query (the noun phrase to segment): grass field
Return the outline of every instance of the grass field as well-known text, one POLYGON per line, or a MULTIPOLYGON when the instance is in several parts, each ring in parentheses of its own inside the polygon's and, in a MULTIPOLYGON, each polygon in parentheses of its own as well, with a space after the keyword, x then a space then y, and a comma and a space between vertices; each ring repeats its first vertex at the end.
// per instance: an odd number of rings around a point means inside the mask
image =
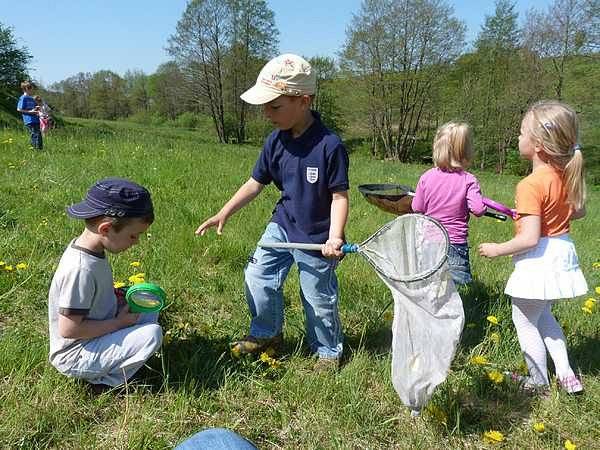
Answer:
MULTIPOLYGON (((384 310, 392 296, 361 257, 346 257, 339 269, 346 361, 339 374, 316 374, 303 342, 304 326, 296 273, 292 272, 286 286, 285 355, 272 365, 251 359, 235 360, 228 353, 228 342, 248 332, 249 317, 243 294, 243 268, 267 222, 279 192, 272 186, 230 220, 221 237, 212 232, 201 238, 193 233, 200 222, 218 210, 250 173, 259 149, 251 146, 220 146, 196 132, 159 128, 148 130, 132 124, 78 121, 50 136, 42 153, 30 150, 24 132, 0 129, 0 259, 5 263, 0 269, 0 448, 110 449, 114 448, 153 449, 171 448, 191 434, 205 427, 227 427, 239 432, 263 448, 397 448, 401 449, 498 448, 562 449, 568 439, 580 449, 600 447, 600 350, 598 313, 588 314, 581 309, 587 297, 600 298, 593 289, 600 284, 599 234, 598 189, 589 192, 588 217, 573 224, 572 231, 590 291, 589 296, 554 307, 567 335, 571 359, 582 375, 586 388, 585 396, 571 397, 553 386, 549 398, 527 398, 508 382, 493 383, 487 376, 490 370, 516 370, 522 361, 503 288, 512 266, 510 259, 482 260, 474 251, 479 242, 509 239, 513 225, 489 219, 472 220, 470 237, 474 286, 462 292, 467 324, 448 380, 439 387, 422 418, 412 419, 394 391, 390 379, 391 308, 384 310), (138 246, 111 258, 115 281, 125 281, 136 272, 144 272, 146 280, 157 282, 168 292, 170 303, 160 319, 167 338, 159 355, 151 359, 126 395, 105 394, 93 397, 81 383, 63 377, 48 364, 47 292, 54 269, 67 243, 81 231, 82 224, 65 216, 64 206, 81 199, 88 187, 97 179, 107 176, 129 177, 150 188, 158 217, 138 246), (482 436, 491 429, 503 433, 503 441, 494 444, 482 436), (474 356, 487 356, 488 365, 473 364, 474 356), (498 317, 498 326, 486 321, 488 314, 498 317), (534 431, 534 423, 544 423, 544 432, 534 431), (142 263, 138 269, 129 266, 134 260, 142 263)), ((347 232, 349 240, 360 242, 393 217, 364 202, 355 186, 363 183, 390 182, 414 185, 426 167, 371 160, 363 154, 351 154, 351 209, 347 232)), ((485 195, 511 205, 517 177, 478 173, 485 195)))

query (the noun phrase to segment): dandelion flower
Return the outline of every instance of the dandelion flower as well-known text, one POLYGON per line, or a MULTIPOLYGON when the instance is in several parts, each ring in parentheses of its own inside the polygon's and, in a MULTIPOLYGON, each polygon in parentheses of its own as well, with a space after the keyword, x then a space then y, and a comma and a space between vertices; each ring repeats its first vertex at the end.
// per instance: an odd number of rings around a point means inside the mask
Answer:
POLYGON ((535 431, 539 433, 543 433, 545 431, 545 427, 544 423, 540 422, 537 422, 533 424, 533 428, 535 431))
POLYGON ((584 303, 584 306, 589 309, 594 309, 596 302, 596 300, 592 298, 589 298, 591 299, 587 299, 584 303))
POLYGON ((145 281, 145 273, 136 273, 128 278, 128 281, 133 284, 137 284, 142 283, 145 281))
POLYGON ((497 317, 492 315, 488 315, 490 316, 487 316, 487 321, 494 325, 498 325, 499 323, 499 321, 497 317))
POLYGON ((501 432, 494 430, 490 430, 485 432, 484 432, 483 436, 485 440, 489 441, 490 442, 496 443, 504 441, 504 436, 501 432))
POLYGON ((4 265, 4 270, 10 272, 12 272, 14 269, 12 265, 4 265))
POLYGON ((444 425, 447 425, 447 415, 444 410, 443 410, 435 405, 430 405, 426 407, 426 411, 436 420, 444 425))
POLYGON ((504 380, 504 375, 500 372, 496 370, 492 370, 487 373, 487 376, 490 380, 496 384, 501 384, 504 380))
POLYGON ((141 263, 138 261, 134 261, 129 264, 130 266, 135 268, 140 267, 141 263))
POLYGON ((490 340, 496 344, 499 344, 500 342, 500 334, 495 332, 490 334, 490 340))
POLYGON ((593 313, 592 309, 585 306, 581 308, 583 312, 585 312, 587 314, 593 314, 593 313))
POLYGON ((571 440, 567 439, 564 443, 564 448, 567 450, 575 450, 577 447, 571 440))
POLYGON ((23 270, 27 268, 28 266, 28 264, 24 262, 20 262, 22 263, 18 263, 15 267, 19 270, 23 270))
POLYGON ((598 287, 595 287, 595 290, 596 294, 600 295, 600 286, 596 286, 598 287))
POLYGON ((127 284, 121 281, 117 281, 115 282, 114 283, 114 288, 117 289, 127 286, 125 285, 127 284))
POLYGON ((488 364, 488 359, 484 356, 476 356, 470 359, 471 363, 478 365, 484 365, 488 364))
POLYGON ((5 265, 5 262, 4 261, 0 261, 0 267, 1 267, 5 265))
POLYGON ((594 262, 592 265, 593 268, 598 269, 600 268, 600 261, 598 262, 594 262))

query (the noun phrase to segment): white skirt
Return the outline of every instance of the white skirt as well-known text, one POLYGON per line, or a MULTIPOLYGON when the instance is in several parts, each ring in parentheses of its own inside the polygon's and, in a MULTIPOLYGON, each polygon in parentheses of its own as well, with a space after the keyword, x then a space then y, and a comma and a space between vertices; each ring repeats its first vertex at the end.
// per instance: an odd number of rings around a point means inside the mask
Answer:
POLYGON ((508 281, 504 292, 512 297, 543 300, 569 299, 583 295, 588 292, 588 287, 580 268, 574 245, 568 234, 552 237, 542 237, 534 248, 524 253, 513 256, 515 268, 508 281))

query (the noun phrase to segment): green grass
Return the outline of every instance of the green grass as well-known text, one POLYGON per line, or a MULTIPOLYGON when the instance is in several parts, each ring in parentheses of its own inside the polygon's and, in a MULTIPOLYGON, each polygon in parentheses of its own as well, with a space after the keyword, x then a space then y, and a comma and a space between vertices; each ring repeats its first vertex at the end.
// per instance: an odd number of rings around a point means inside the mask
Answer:
MULTIPOLYGON (((555 311, 567 334, 571 359, 584 376, 586 395, 572 399, 553 386, 549 399, 527 398, 505 383, 496 386, 486 378, 486 368, 469 363, 474 355, 486 355, 495 369, 515 370, 522 362, 510 316, 509 300, 501 293, 512 267, 509 258, 482 260, 474 250, 479 242, 504 240, 512 236, 512 225, 488 219, 474 220, 471 227, 472 265, 476 283, 462 293, 468 324, 450 375, 433 396, 430 412, 414 421, 400 402, 390 382, 391 309, 384 311, 392 296, 361 257, 348 256, 340 266, 341 306, 347 361, 338 375, 312 373, 312 361, 303 344, 304 326, 296 273, 292 272, 286 285, 286 353, 277 369, 251 359, 233 360, 228 353, 228 342, 246 333, 249 321, 243 290, 243 268, 266 224, 279 193, 272 186, 230 220, 220 238, 213 233, 199 239, 193 233, 200 222, 218 210, 250 173, 259 149, 251 146, 221 146, 200 133, 166 128, 146 128, 132 124, 78 120, 47 138, 45 152, 30 151, 25 133, 10 130, 0 131, 0 259, 7 264, 28 263, 26 270, 0 271, 0 448, 143 448, 150 449, 171 448, 189 435, 205 427, 229 427, 254 441, 260 448, 488 448, 481 435, 491 429, 502 431, 506 439, 496 447, 510 448, 559 449, 568 438, 581 448, 597 448, 600 432, 600 363, 598 313, 587 315, 581 311, 582 299, 557 305, 555 311), (59 375, 48 363, 47 291, 55 266, 69 240, 81 231, 81 223, 67 218, 63 207, 80 199, 95 179, 116 175, 130 178, 150 188, 158 217, 138 246, 111 258, 115 280, 125 280, 134 272, 128 263, 139 260, 148 280, 160 283, 169 295, 170 303, 160 319, 169 337, 159 356, 151 359, 128 395, 91 396, 82 384, 59 375), (543 421, 547 430, 541 435, 532 430, 533 422, 543 421), (501 320, 494 328, 485 319, 491 313, 501 320), (490 339, 492 331, 501 334, 497 344, 490 339)), ((426 166, 374 161, 357 152, 351 155, 351 210, 347 231, 349 240, 360 242, 393 217, 362 200, 355 186, 362 183, 391 182, 414 185, 426 166)), ((572 231, 586 278, 592 289, 600 283, 600 271, 591 265, 598 260, 599 193, 596 187, 590 194, 587 219, 574 223, 572 231)), ((511 205, 517 177, 477 174, 486 195, 511 205)))

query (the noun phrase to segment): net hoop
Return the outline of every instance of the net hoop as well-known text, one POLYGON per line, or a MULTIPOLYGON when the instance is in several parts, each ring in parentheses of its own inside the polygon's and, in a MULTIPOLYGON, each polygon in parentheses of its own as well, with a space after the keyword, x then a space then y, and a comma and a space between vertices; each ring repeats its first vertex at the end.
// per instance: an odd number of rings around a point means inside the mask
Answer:
POLYGON ((449 245, 449 236, 446 230, 439 221, 431 217, 420 214, 411 213, 399 216, 392 221, 386 224, 361 244, 358 251, 380 275, 398 282, 411 282, 420 281, 426 279, 439 270, 447 260, 449 245), (370 242, 376 240, 377 238, 402 222, 414 221, 415 219, 434 227, 441 237, 443 241, 443 249, 440 253, 439 258, 429 267, 425 270, 422 270, 417 273, 412 273, 405 276, 398 273, 386 273, 374 259, 373 260, 367 251, 370 242))

